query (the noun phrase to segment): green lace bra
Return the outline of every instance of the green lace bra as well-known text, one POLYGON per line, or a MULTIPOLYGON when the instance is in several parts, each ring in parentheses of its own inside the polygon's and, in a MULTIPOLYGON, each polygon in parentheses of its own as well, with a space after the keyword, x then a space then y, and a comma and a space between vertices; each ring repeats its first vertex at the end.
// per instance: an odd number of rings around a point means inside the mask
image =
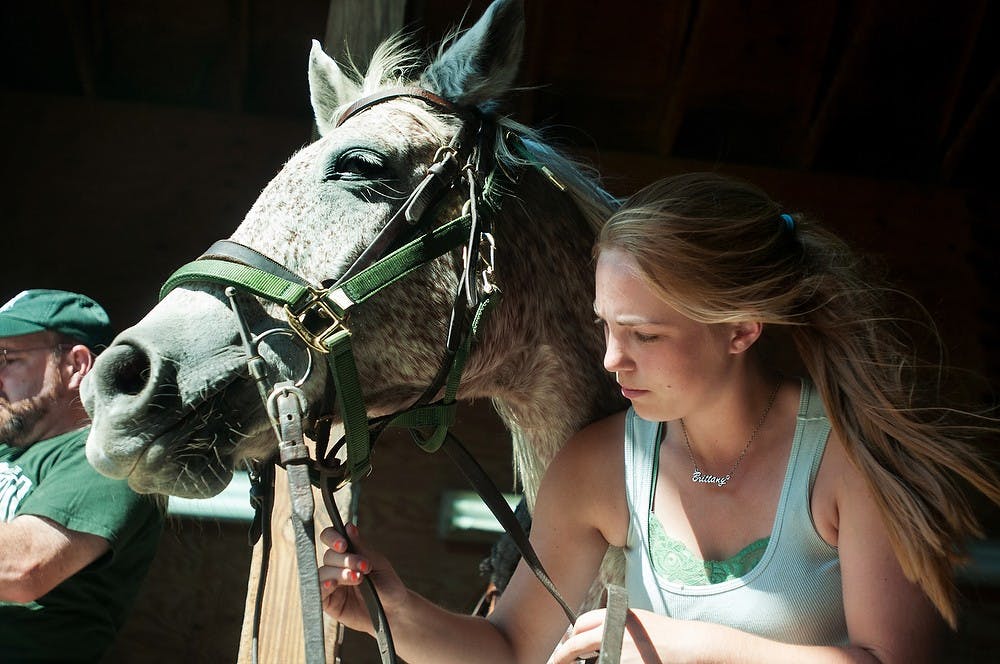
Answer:
POLYGON ((744 576, 762 559, 770 537, 764 537, 749 544, 732 557, 722 561, 702 560, 696 557, 683 543, 668 536, 657 518, 650 512, 649 519, 650 552, 653 567, 656 573, 670 582, 693 586, 715 584, 744 576))

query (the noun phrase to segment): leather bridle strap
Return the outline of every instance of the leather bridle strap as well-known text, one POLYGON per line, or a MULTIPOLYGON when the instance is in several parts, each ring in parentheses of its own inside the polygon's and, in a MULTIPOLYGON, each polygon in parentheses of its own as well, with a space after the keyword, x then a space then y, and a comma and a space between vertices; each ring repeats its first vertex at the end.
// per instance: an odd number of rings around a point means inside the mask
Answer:
MULTIPOLYGON (((628 614, 628 603, 627 592, 624 587, 609 583, 607 587, 607 599, 604 624, 602 634, 601 646, 597 664, 619 664, 628 614)), ((640 640, 634 637, 636 641, 640 640)))
POLYGON ((570 623, 576 623, 577 615, 559 593, 531 545, 526 533, 500 491, 485 471, 456 437, 449 432, 445 436, 444 443, 441 447, 475 489, 495 517, 510 537, 528 566, 545 588, 560 606, 570 623))
POLYGON ((292 383, 277 383, 267 405, 273 421, 277 422, 280 435, 279 454, 287 475, 290 494, 291 518, 297 560, 305 649, 304 656, 307 664, 325 664, 325 644, 322 607, 316 557, 315 531, 313 518, 314 506, 311 481, 309 475, 310 454, 304 440, 301 417, 306 408, 305 397, 292 383))
POLYGON ((311 285, 298 275, 276 261, 248 246, 226 239, 215 241, 198 259, 213 259, 239 263, 253 267, 261 271, 275 276, 308 289, 311 285))
POLYGON ((446 112, 464 119, 468 114, 462 109, 446 99, 425 89, 414 86, 399 86, 386 89, 358 99, 343 111, 336 122, 335 127, 339 127, 350 118, 384 101, 401 97, 409 97, 419 99, 446 112))

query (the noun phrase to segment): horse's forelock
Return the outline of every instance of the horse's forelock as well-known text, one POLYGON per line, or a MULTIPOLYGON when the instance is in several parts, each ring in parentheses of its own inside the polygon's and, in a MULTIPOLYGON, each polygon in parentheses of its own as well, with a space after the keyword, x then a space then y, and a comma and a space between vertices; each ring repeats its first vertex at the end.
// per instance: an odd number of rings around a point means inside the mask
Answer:
POLYGON ((421 53, 414 45, 412 37, 404 33, 397 33, 381 43, 374 53, 366 73, 360 82, 362 94, 371 94, 386 86, 402 85, 412 83, 426 63, 421 53))
MULTIPOLYGON (((396 33, 379 44, 372 56, 366 71, 362 72, 348 50, 346 54, 347 62, 343 68, 344 74, 358 86, 358 96, 365 96, 376 92, 385 87, 404 85, 413 83, 426 63, 420 51, 415 46, 411 35, 404 33, 396 33)), ((343 99, 339 102, 344 108, 357 98, 343 99)))

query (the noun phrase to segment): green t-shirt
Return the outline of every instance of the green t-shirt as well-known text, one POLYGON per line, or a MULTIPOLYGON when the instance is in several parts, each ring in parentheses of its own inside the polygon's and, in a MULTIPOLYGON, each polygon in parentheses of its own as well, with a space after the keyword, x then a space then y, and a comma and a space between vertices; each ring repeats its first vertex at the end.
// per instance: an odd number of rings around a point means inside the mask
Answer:
POLYGON ((0 662, 96 662, 111 644, 133 602, 155 554, 163 526, 163 514, 151 497, 134 493, 123 480, 112 480, 96 472, 85 459, 85 443, 88 429, 83 428, 20 449, 0 442, 0 522, 25 514, 46 517, 71 530, 99 535, 110 542, 111 551, 37 600, 29 603, 0 602, 0 662))

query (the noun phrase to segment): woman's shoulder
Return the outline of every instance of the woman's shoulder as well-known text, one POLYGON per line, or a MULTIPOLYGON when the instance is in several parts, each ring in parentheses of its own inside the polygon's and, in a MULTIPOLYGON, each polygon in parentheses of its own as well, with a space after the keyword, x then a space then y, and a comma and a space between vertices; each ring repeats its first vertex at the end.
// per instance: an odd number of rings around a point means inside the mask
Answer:
POLYGON ((623 410, 600 419, 590 424, 582 429, 570 439, 566 446, 576 449, 580 449, 582 453, 598 452, 603 453, 607 448, 612 447, 620 450, 624 439, 625 425, 628 410, 623 410))
POLYGON ((876 510, 868 487, 862 474, 850 459, 843 442, 836 431, 830 431, 813 488, 811 505, 814 522, 817 530, 823 539, 833 546, 837 546, 841 521, 845 514, 860 510, 865 512, 876 510))
POLYGON ((620 546, 624 544, 627 522, 627 507, 624 492, 624 454, 623 447, 626 410, 601 419, 583 428, 569 439, 550 465, 540 491, 538 505, 542 503, 543 495, 565 515, 572 511, 575 520, 600 531, 607 542, 620 546))
POLYGON ((625 420, 627 411, 623 410, 598 420, 586 426, 571 437, 557 454, 550 465, 549 474, 557 473, 573 477, 585 477, 594 472, 602 472, 610 464, 621 462, 623 458, 622 448, 624 437, 625 420))

